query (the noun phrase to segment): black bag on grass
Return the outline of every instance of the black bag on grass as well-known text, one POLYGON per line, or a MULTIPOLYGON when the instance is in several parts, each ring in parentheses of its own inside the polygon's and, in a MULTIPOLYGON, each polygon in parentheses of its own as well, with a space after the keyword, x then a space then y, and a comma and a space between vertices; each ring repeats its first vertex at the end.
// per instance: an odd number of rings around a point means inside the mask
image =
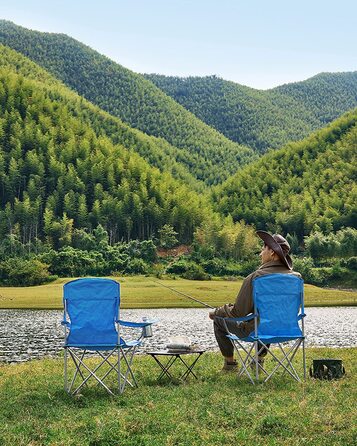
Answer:
POLYGON ((313 364, 310 368, 310 377, 323 380, 329 380, 338 379, 342 378, 345 373, 345 370, 341 359, 317 359, 313 360, 313 364))

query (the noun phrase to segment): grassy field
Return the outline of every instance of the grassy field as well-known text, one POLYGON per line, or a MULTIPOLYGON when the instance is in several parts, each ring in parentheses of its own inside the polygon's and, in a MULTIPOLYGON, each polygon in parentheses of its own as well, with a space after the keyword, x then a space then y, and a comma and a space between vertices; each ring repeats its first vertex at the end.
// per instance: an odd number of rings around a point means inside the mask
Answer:
POLYGON ((356 444, 357 438, 356 420, 357 360, 356 349, 307 349, 307 365, 311 364, 313 358, 337 357, 342 359, 346 368, 346 377, 337 381, 321 381, 308 378, 306 382, 297 383, 285 376, 278 375, 270 382, 252 387, 247 378, 237 378, 236 374, 220 374, 221 358, 217 353, 205 353, 195 369, 199 380, 191 379, 184 383, 163 381, 156 383, 158 368, 151 358, 144 356, 137 357, 134 366, 139 384, 137 389, 129 389, 121 396, 111 397, 103 390, 93 385, 83 390, 83 394, 76 398, 68 396, 63 389, 63 365, 61 359, 48 359, 15 365, 0 365, 0 445, 5 446, 119 446, 177 446, 268 445, 351 446, 356 444))
MULTIPOLYGON (((160 285, 160 283, 192 296, 207 303, 212 306, 218 306, 228 302, 233 302, 242 282, 241 280, 233 281, 216 280, 206 281, 194 281, 182 279, 171 279, 159 280, 155 278, 140 276, 114 278, 121 282, 122 308, 167 308, 198 307, 199 305, 160 285)), ((0 287, 0 308, 58 309, 62 308, 62 290, 63 284, 72 279, 60 279, 50 284, 33 287, 0 287)), ((357 305, 357 292, 326 289, 320 288, 310 285, 305 285, 305 305, 313 306, 357 305)))

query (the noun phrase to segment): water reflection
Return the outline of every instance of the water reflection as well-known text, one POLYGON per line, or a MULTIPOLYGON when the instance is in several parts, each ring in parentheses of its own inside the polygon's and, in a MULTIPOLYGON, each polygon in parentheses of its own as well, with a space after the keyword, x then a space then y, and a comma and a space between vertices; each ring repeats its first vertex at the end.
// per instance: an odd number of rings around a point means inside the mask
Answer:
MULTIPOLYGON (((42 357, 58 355, 62 351, 63 335, 63 328, 60 323, 62 318, 62 312, 54 310, 0 310, 1 323, 0 342, 0 361, 9 362, 19 362, 42 357)), ((141 350, 161 349, 165 347, 168 337, 172 335, 188 335, 193 342, 209 349, 217 349, 212 328, 212 321, 209 320, 205 309, 152 309, 148 310, 122 310, 121 319, 140 321, 144 317, 159 319, 159 323, 154 326, 154 336, 146 341, 141 350)), ((307 338, 307 345, 314 346, 340 347, 357 346, 357 307, 325 307, 321 308, 306 308, 307 316, 305 326, 307 338)))

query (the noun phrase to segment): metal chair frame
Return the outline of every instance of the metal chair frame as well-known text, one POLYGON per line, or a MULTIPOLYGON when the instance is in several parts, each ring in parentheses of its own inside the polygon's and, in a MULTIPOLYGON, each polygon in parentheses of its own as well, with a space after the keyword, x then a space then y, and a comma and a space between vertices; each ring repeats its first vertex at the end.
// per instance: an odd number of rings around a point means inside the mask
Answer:
POLYGON ((64 345, 64 387, 65 391, 72 395, 77 394, 83 387, 88 385, 88 381, 92 379, 96 380, 98 385, 102 385, 109 394, 115 395, 113 391, 108 387, 104 381, 113 371, 117 376, 117 389, 121 395, 123 393, 127 384, 131 387, 138 387, 132 368, 132 364, 135 353, 145 337, 145 329, 157 321, 133 322, 124 321, 119 319, 120 308, 118 299, 115 323, 115 327, 117 332, 117 340, 116 345, 81 346, 67 345, 67 342, 70 331, 70 323, 67 318, 69 316, 67 305, 67 299, 64 298, 64 314, 62 322, 64 329, 65 344, 64 345), (135 341, 125 342, 120 335, 120 325, 135 328, 141 328, 141 334, 135 341), (87 353, 91 353, 91 356, 99 356, 101 360, 92 370, 84 361, 85 357, 88 357, 87 353), (73 376, 69 379, 68 366, 69 358, 73 361, 75 368, 73 376), (110 368, 100 377, 97 373, 105 364, 110 368), (77 378, 82 380, 75 386, 77 378))
POLYGON ((258 328, 259 308, 257 306, 254 290, 254 281, 259 280, 257 277, 253 282, 253 290, 254 314, 239 318, 223 318, 227 332, 227 336, 231 341, 233 345, 241 364, 241 368, 238 372, 238 378, 245 373, 253 385, 259 381, 259 371, 261 371, 266 375, 264 382, 268 381, 281 366, 285 375, 286 371, 295 381, 302 382, 292 363, 300 345, 302 346, 303 356, 303 367, 304 381, 306 377, 305 336, 304 327, 304 319, 306 315, 304 312, 304 302, 303 283, 301 279, 300 306, 300 314, 297 315, 297 321, 301 321, 301 336, 292 337, 287 341, 278 342, 274 341, 265 342, 259 337, 258 328), (225 321, 232 321, 239 322, 246 321, 254 319, 254 332, 248 338, 240 338, 230 332, 225 321), (277 363, 270 374, 259 361, 259 355, 265 348, 268 356, 269 354, 277 363), (280 358, 272 351, 271 347, 267 347, 266 343, 273 344, 277 344, 284 357, 280 358), (294 341, 293 345, 284 350, 283 343, 294 341), (248 371, 254 363, 255 369, 255 376, 248 371), (247 349, 243 342, 252 344, 247 349), (260 343, 261 347, 257 348, 260 343))

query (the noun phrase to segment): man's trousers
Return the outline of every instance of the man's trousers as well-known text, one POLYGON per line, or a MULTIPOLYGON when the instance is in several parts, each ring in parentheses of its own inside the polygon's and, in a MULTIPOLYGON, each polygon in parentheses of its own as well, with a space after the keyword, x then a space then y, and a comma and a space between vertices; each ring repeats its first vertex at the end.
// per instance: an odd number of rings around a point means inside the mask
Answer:
MULTIPOLYGON (((224 321, 223 318, 215 317, 214 322, 214 331, 217 342, 221 352, 224 357, 232 357, 234 352, 234 348, 232 342, 227 336, 227 327, 229 332, 236 335, 241 338, 248 336, 241 323, 232 321, 224 321)), ((267 355, 267 351, 264 347, 263 350, 259 353, 259 357, 263 357, 267 355)), ((262 344, 258 343, 258 351, 263 347, 262 344)), ((268 347, 271 344, 267 344, 268 347)))

